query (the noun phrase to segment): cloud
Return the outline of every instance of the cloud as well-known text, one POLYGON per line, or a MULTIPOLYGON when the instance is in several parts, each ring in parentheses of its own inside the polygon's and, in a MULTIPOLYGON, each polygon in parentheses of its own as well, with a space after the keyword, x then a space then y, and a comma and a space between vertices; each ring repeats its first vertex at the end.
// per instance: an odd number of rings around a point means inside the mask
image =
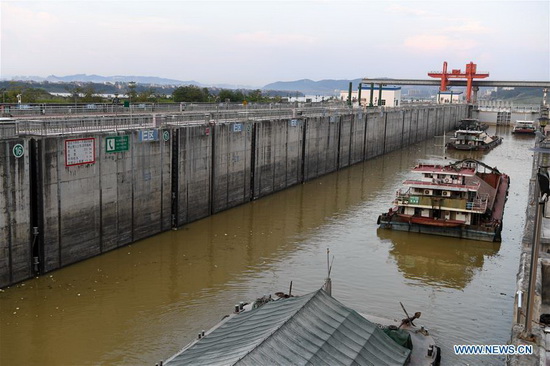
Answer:
POLYGON ((316 42, 316 38, 311 36, 300 34, 274 34, 269 32, 261 31, 256 32, 244 33, 237 34, 234 38, 238 42, 248 42, 256 44, 266 45, 273 46, 283 46, 308 44, 312 44, 316 42))
POLYGON ((474 48, 478 45, 478 42, 474 40, 464 39, 458 39, 444 35, 428 35, 424 34, 409 37, 404 40, 403 46, 408 49, 415 52, 430 52, 446 50, 451 50, 462 51, 474 48))
POLYGON ((407 7, 400 5, 396 5, 394 4, 388 8, 389 11, 394 12, 400 13, 408 15, 421 16, 432 16, 433 14, 427 11, 422 10, 417 8, 413 8, 407 7))
POLYGON ((54 26, 60 22, 60 19, 55 15, 51 13, 43 11, 35 11, 16 5, 18 3, 6 3, 4 2, 1 7, 2 9, 2 30, 4 31, 32 33, 40 29, 45 29, 54 26))
POLYGON ((477 35, 491 33, 491 29, 482 25, 477 21, 471 21, 469 22, 464 22, 463 24, 454 26, 450 26, 443 28, 443 32, 471 33, 477 35))
POLYGON ((134 17, 126 17, 118 15, 115 17, 111 17, 102 19, 94 26, 98 29, 106 28, 109 29, 119 29, 124 30, 127 32, 134 32, 154 34, 163 34, 168 37, 172 37, 175 35, 181 36, 182 33, 192 34, 204 31, 204 27, 182 23, 178 23, 172 20, 161 17, 146 16, 134 17))

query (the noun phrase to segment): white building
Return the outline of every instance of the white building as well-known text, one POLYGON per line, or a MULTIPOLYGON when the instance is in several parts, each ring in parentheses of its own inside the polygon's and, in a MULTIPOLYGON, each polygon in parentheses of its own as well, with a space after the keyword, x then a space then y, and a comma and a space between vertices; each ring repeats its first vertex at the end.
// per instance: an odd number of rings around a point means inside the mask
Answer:
POLYGON ((437 104, 452 104, 463 103, 464 101, 463 92, 455 91, 439 91, 437 95, 437 104))
MULTIPOLYGON (((393 86, 383 86, 381 92, 380 105, 390 107, 401 105, 401 87, 393 86)), ((371 90, 370 85, 362 85, 361 94, 360 99, 361 97, 360 106, 368 106, 371 102, 371 90)), ((380 87, 375 85, 373 90, 372 103, 373 106, 379 106, 380 87)), ((357 104, 359 97, 359 91, 356 90, 351 93, 352 102, 357 104)), ((340 99, 343 101, 347 101, 349 92, 344 90, 345 91, 340 91, 340 99)))

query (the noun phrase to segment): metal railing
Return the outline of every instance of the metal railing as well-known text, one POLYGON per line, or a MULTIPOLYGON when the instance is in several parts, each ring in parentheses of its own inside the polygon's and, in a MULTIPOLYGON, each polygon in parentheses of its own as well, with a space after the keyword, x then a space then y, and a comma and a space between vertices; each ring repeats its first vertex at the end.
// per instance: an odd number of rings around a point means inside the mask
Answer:
POLYGON ((123 104, 90 103, 78 104, 26 104, 0 103, 0 115, 7 117, 24 117, 74 115, 86 115, 95 114, 102 115, 106 114, 149 113, 201 112, 200 111, 210 112, 213 111, 240 111, 260 109, 269 109, 271 110, 308 107, 318 107, 343 106, 344 102, 334 101, 326 102, 297 102, 275 103, 250 103, 246 104, 240 103, 143 103, 132 103, 127 106, 123 104))
POLYGON ((151 115, 139 116, 125 116, 114 117, 82 117, 78 119, 73 119, 27 120, 20 120, 17 124, 17 132, 21 135, 59 135, 77 133, 124 130, 126 129, 149 128, 155 127, 154 120, 151 115))
POLYGON ((0 126, 0 139, 3 139, 17 137, 18 133, 17 132, 17 124, 15 123, 1 123, 0 126))
POLYGON ((514 105, 512 102, 498 101, 491 102, 479 103, 472 107, 480 111, 495 112, 499 112, 505 111, 509 112, 530 113, 540 113, 541 105, 514 105))
MULTIPOLYGON (((323 117, 330 117, 330 122, 335 122, 340 116, 354 114, 360 116, 364 114, 377 113, 382 114, 387 111, 408 111, 427 107, 424 106, 406 107, 385 107, 363 108, 349 106, 341 103, 310 106, 296 103, 297 107, 293 107, 288 105, 260 104, 245 108, 241 105, 227 105, 227 108, 221 108, 219 104, 185 105, 185 111, 158 113, 143 112, 139 113, 133 113, 133 109, 123 114, 98 114, 74 115, 43 116, 39 119, 35 118, 13 118, 10 122, 16 122, 16 134, 25 135, 52 135, 107 131, 114 131, 124 129, 151 128, 157 128, 167 125, 175 125, 203 123, 224 123, 267 120, 274 119, 293 119, 323 117), (190 112, 189 108, 197 109, 190 112)), ((439 108, 435 104, 432 108, 439 108)))

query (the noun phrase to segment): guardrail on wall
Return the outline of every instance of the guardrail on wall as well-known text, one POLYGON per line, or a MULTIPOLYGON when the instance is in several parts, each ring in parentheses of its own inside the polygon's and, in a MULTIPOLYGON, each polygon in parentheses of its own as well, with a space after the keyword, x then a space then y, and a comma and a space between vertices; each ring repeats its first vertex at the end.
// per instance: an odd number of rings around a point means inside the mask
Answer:
POLYGON ((177 125, 195 123, 221 123, 247 121, 259 121, 269 119, 275 119, 309 117, 334 117, 350 113, 383 113, 387 111, 398 111, 404 113, 411 110, 431 108, 438 108, 438 106, 428 106, 424 105, 401 107, 378 107, 366 108, 350 107, 345 105, 317 106, 310 106, 295 108, 274 108, 270 105, 262 104, 263 108, 239 109, 221 109, 211 105, 202 105, 203 111, 191 111, 160 113, 128 113, 117 115, 108 114, 75 116, 71 115, 52 116, 35 119, 14 118, 9 121, 16 124, 15 135, 12 129, 0 135, 0 138, 6 138, 18 135, 55 135, 105 131, 112 131, 145 128, 157 128, 167 125, 177 125))

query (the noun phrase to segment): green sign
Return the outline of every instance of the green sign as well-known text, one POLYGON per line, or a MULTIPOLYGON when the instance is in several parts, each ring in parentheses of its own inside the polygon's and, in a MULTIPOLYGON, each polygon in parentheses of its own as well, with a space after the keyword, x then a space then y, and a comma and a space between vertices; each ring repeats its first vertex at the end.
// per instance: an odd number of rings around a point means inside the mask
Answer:
POLYGON ((163 140, 166 141, 168 141, 170 138, 170 132, 168 131, 164 131, 162 135, 163 136, 163 140))
POLYGON ((16 144, 13 148, 12 150, 13 154, 16 158, 19 158, 23 156, 24 154, 24 149, 23 145, 19 144, 16 144))
POLYGON ((412 204, 418 204, 419 202, 419 197, 415 196, 411 196, 409 199, 409 203, 412 204))
POLYGON ((128 151, 129 149, 129 139, 127 135, 125 136, 116 136, 106 137, 105 152, 108 153, 112 153, 128 151))

